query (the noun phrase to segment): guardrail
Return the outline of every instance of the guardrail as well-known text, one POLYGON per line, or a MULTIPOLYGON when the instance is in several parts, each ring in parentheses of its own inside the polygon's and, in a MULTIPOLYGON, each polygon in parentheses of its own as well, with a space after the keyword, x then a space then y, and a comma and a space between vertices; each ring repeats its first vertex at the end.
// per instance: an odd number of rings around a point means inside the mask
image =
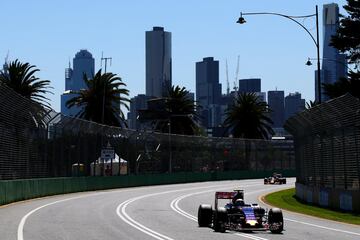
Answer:
MULTIPOLYGON (((190 182, 214 181, 221 180, 229 180, 250 179, 261 178, 272 175, 273 171, 230 171, 226 172, 212 172, 202 173, 204 172, 194 173, 185 172, 183 173, 161 174, 113 176, 109 177, 80 177, 58 178, 44 178, 0 181, 0 205, 8 204, 13 202, 53 195, 87 191, 102 190, 119 188, 143 186, 167 184, 185 183, 190 182)), ((290 177, 295 177, 295 170, 281 170, 280 172, 285 176, 290 177)))
POLYGON ((324 188, 313 186, 308 186, 300 183, 296 183, 296 196, 303 201, 307 203, 316 205, 327 208, 338 209, 349 212, 360 213, 360 191, 356 190, 345 190, 330 188, 324 188))

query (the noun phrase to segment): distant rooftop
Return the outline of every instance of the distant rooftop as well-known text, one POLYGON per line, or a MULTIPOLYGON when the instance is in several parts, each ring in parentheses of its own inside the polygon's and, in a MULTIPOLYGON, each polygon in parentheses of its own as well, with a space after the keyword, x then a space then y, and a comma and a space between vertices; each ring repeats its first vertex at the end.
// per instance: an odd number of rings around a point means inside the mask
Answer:
POLYGON ((78 58, 92 58, 92 54, 88 51, 85 49, 81 49, 80 51, 76 53, 75 57, 78 58))
POLYGON ((164 27, 154 26, 153 29, 153 31, 164 31, 164 27))

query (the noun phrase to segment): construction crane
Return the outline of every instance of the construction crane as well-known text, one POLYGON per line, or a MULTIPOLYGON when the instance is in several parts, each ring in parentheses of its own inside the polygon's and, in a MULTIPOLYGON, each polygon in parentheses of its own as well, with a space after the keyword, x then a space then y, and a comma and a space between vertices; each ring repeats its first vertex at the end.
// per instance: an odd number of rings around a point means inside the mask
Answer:
POLYGON ((230 91, 230 87, 228 75, 228 67, 227 58, 226 60, 226 74, 227 88, 227 95, 229 95, 230 91))
POLYGON ((237 84, 238 79, 239 81, 238 77, 239 73, 239 69, 240 55, 238 55, 237 60, 237 66, 235 76, 234 82, 234 86, 233 88, 236 93, 238 89, 237 84))

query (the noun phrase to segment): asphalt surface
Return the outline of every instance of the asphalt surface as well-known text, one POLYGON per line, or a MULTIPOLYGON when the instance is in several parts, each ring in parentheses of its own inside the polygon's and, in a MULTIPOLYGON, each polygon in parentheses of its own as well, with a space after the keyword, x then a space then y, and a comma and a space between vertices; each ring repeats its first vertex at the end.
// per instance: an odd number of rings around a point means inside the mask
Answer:
POLYGON ((185 239, 205 239, 209 240, 228 239, 254 239, 258 240, 273 239, 324 239, 328 240, 335 239, 360 239, 360 226, 339 223, 288 212, 284 212, 285 224, 285 231, 281 234, 272 234, 268 232, 255 232, 249 233, 237 232, 215 233, 211 228, 199 228, 196 220, 199 203, 214 203, 214 191, 230 191, 236 189, 245 189, 245 202, 250 203, 260 203, 258 197, 266 193, 294 186, 294 179, 288 179, 288 185, 263 185, 263 180, 222 181, 132 188, 104 191, 80 193, 57 196, 17 203, 0 208, 0 240, 78 240, 82 239, 87 240, 150 239, 166 240, 185 239))

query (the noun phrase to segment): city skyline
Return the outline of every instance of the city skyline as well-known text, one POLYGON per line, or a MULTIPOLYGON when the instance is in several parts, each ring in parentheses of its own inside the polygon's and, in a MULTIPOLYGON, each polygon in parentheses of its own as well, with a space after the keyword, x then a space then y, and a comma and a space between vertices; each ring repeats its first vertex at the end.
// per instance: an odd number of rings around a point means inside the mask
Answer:
POLYGON ((86 84, 83 80, 85 73, 88 78, 91 78, 95 73, 95 61, 92 55, 89 51, 83 49, 78 51, 73 59, 73 63, 71 67, 71 64, 69 60, 69 66, 65 70, 65 88, 63 94, 61 94, 61 113, 68 116, 75 116, 83 109, 80 107, 74 106, 69 109, 66 105, 67 101, 76 96, 72 91, 78 91, 87 88, 86 84))
MULTIPOLYGON (((105 6, 98 3, 88 4, 84 1, 78 1, 69 8, 65 5, 39 1, 35 3, 14 4, 10 2, 2 3, 5 22, 3 31, 13 33, 3 40, 0 50, 0 57, 4 58, 9 50, 10 60, 18 59, 36 65, 41 71, 38 77, 51 80, 51 84, 54 88, 54 95, 49 95, 53 109, 60 111, 60 95, 64 90, 64 69, 73 55, 81 49, 87 49, 95 58, 95 71, 100 68, 101 52, 113 58, 112 66, 108 66, 108 70, 118 74, 128 86, 131 97, 145 93, 145 46, 144 33, 154 26, 161 26, 172 33, 173 84, 184 86, 190 91, 195 92, 195 62, 210 56, 219 60, 219 71, 222 93, 226 93, 225 61, 228 60, 230 84, 232 89, 237 55, 240 55, 240 67, 239 78, 261 78, 264 92, 276 89, 284 90, 286 94, 292 92, 301 92, 306 101, 314 99, 314 68, 305 66, 306 57, 314 57, 316 50, 306 33, 292 22, 273 16, 247 16, 247 24, 241 26, 235 23, 241 11, 270 11, 293 15, 311 14, 315 12, 315 4, 319 4, 320 24, 323 4, 331 3, 331 1, 314 1, 310 3, 289 3, 282 1, 267 3, 259 1, 232 1, 226 4, 216 3, 201 4, 197 3, 188 8, 189 4, 183 3, 161 1, 151 4, 144 1, 136 1, 132 3, 118 3, 110 0, 105 6), (105 18, 97 17, 91 18, 98 9, 106 9, 105 18), (29 25, 23 29, 14 28, 26 18, 29 25), (12 19, 10 14, 16 6, 19 15, 12 19), (99 29, 115 34, 105 38, 99 29), (121 14, 111 15, 120 9, 121 14), (181 11, 188 13, 185 19, 181 11)), ((315 19, 305 19, 304 24, 314 33, 315 19)), ((342 7, 346 1, 338 1, 340 13, 344 13, 342 7)), ((322 29, 320 35, 322 40, 322 29)))

